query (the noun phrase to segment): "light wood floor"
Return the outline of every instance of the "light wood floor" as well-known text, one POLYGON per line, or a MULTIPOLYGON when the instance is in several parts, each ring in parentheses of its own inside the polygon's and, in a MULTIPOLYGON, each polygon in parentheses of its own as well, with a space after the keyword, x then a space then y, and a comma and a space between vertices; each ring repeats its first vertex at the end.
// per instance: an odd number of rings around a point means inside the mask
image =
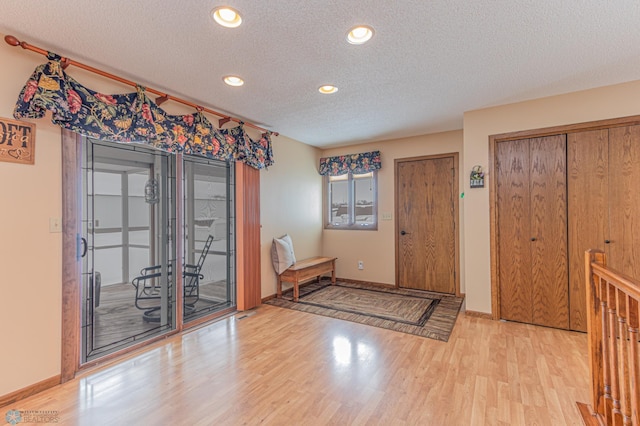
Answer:
POLYGON ((246 425, 263 424, 286 425, 363 424, 408 425, 582 425, 575 402, 588 402, 587 338, 585 334, 520 324, 493 321, 460 315, 448 343, 291 310, 264 305, 248 315, 240 313, 179 337, 171 338, 119 363, 87 373, 82 377, 19 402, 5 409, 58 411, 61 425, 131 424, 152 425, 246 425))

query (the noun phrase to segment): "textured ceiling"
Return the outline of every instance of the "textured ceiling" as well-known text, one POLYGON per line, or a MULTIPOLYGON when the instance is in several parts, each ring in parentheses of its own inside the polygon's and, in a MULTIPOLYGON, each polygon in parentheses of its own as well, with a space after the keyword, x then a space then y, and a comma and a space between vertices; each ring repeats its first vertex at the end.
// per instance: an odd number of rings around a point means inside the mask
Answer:
POLYGON ((532 0, 528 1, 472 0, 265 0, 193 1, 1 0, 0 5, 0 31, 65 56, 104 69, 146 85, 247 120, 297 140, 318 147, 351 144, 462 128, 463 111, 640 79, 640 3, 636 0, 532 0), (212 8, 223 4, 236 8, 243 15, 243 25, 235 29, 220 28, 208 15, 212 8), (375 36, 368 44, 357 46, 346 43, 345 34, 355 24, 367 24, 375 28, 375 36), (227 87, 222 81, 222 75, 237 74, 247 82, 240 88, 227 87), (318 94, 317 87, 328 83, 337 85, 340 91, 330 96, 318 94))

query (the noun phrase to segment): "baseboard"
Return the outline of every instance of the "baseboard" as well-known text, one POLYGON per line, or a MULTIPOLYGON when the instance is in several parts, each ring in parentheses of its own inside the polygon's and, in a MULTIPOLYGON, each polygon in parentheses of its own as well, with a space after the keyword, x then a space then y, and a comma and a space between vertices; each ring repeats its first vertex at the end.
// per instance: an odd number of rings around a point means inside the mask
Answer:
POLYGON ((14 392, 10 393, 6 395, 0 396, 0 408, 10 404, 13 404, 23 399, 58 385, 61 383, 61 375, 57 375, 55 376, 44 380, 14 392))
POLYGON ((273 299, 276 298, 276 294, 274 292, 274 294, 267 296, 261 299, 261 303, 263 303, 263 304, 268 301, 273 299))
MULTIPOLYGON (((298 284, 300 288, 302 288, 314 282, 317 282, 315 278, 316 277, 312 278, 307 279, 309 280, 302 281, 298 284)), ((274 299, 278 296, 274 293, 262 298, 262 303, 263 303, 269 300, 274 299)), ((291 290, 293 288, 293 284, 289 285, 288 281, 287 283, 283 282, 282 285, 283 290, 286 287, 287 290, 291 290)), ((284 293, 286 290, 281 291, 284 293)), ((322 277, 325 278, 327 277, 322 277)))
POLYGON ((396 288, 398 287, 394 284, 390 284, 373 282, 369 281, 357 280, 345 278, 339 278, 339 277, 335 280, 347 283, 357 284, 364 285, 369 285, 377 287, 392 288, 396 288))
POLYGON ((492 314, 488 313, 480 312, 475 311, 465 310, 465 314, 466 316, 480 318, 492 320, 493 318, 492 314))

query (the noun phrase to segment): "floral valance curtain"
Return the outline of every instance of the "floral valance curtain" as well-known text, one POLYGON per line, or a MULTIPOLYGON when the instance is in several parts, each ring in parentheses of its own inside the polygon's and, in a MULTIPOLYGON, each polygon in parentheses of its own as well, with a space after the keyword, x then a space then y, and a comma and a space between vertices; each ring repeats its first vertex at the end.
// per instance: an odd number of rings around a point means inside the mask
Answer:
POLYGON ((14 118, 42 118, 48 110, 52 112, 52 123, 92 138, 120 142, 140 142, 171 152, 182 152, 226 161, 239 160, 259 170, 274 164, 270 133, 265 133, 258 142, 250 138, 243 129, 242 122, 238 127, 227 129, 216 129, 200 111, 186 115, 169 115, 146 95, 143 87, 138 86, 135 93, 107 95, 96 92, 83 86, 64 72, 59 55, 49 53, 49 62, 37 67, 21 92, 14 111, 14 118))
POLYGON ((351 154, 347 155, 321 158, 320 161, 319 173, 324 176, 337 176, 349 173, 356 174, 364 174, 381 168, 380 151, 374 151, 365 153, 351 154))

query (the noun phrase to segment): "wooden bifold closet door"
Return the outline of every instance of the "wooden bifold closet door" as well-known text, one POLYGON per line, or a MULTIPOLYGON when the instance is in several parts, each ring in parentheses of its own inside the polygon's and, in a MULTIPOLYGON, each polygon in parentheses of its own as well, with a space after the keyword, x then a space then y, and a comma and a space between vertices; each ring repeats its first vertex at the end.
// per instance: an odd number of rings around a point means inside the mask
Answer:
POLYGON ((631 277, 640 279, 640 126, 622 126, 568 134, 569 184, 569 219, 570 275, 570 313, 572 330, 586 331, 586 295, 584 269, 584 252, 589 249, 600 249, 606 253, 608 266, 631 277))
POLYGON ((570 296, 570 330, 586 331, 587 326, 584 254, 586 250, 593 248, 605 249, 605 240, 609 238, 608 197, 608 129, 568 134, 568 182, 569 244, 570 278, 569 282, 570 296))
POLYGON ((640 279, 640 125, 610 128, 609 130, 609 224, 610 229, 609 244, 605 242, 608 266, 636 279, 640 279))
POLYGON ((496 242, 498 257, 497 272, 500 318, 579 331, 587 331, 584 254, 587 249, 601 249, 607 254, 607 266, 634 278, 640 278, 640 125, 617 125, 611 127, 575 131, 560 135, 496 142, 496 242))
POLYGON ((554 135, 542 137, 501 142, 496 144, 497 186, 497 247, 499 258, 498 272, 499 276, 500 312, 503 319, 561 328, 569 328, 568 256, 567 239, 567 208, 566 135, 554 135))

